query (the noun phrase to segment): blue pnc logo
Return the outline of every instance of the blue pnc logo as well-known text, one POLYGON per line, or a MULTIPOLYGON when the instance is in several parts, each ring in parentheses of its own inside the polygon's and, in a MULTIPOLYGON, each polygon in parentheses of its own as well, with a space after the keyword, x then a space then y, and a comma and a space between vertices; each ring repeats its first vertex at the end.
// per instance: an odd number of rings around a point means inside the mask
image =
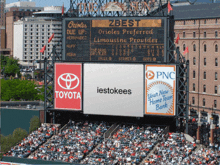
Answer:
POLYGON ((163 72, 157 71, 156 74, 157 79, 159 78, 162 79, 160 78, 165 79, 170 79, 175 80, 175 72, 163 72))

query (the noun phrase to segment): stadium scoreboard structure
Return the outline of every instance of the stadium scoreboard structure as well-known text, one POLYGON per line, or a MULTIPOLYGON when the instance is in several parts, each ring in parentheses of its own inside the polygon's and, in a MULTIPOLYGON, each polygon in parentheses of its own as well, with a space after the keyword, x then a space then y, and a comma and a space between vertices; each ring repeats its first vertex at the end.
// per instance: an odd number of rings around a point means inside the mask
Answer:
POLYGON ((170 34, 169 29, 171 19, 164 17, 126 17, 78 18, 63 18, 62 62, 54 62, 54 110, 82 111, 84 114, 141 117, 145 115, 175 116, 176 106, 176 65, 169 63, 169 54, 167 52, 170 34))
POLYGON ((149 17, 145 18, 141 17, 119 17, 117 18, 67 18, 63 19, 63 60, 68 62, 72 61, 77 62, 127 62, 131 63, 135 62, 139 63, 148 62, 166 62, 166 56, 164 56, 166 50, 166 44, 168 35, 167 30, 167 17, 149 17))

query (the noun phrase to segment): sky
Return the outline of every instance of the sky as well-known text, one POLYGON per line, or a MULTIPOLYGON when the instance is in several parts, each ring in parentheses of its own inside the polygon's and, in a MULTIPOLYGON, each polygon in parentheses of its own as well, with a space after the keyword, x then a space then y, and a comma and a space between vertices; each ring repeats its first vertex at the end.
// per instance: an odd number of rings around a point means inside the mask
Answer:
MULTIPOLYGON (((64 5, 67 11, 69 8, 70 0, 31 0, 36 3, 36 7, 41 7, 50 6, 54 5, 52 6, 62 6, 64 2, 64 5)), ((9 3, 16 2, 19 0, 6 0, 6 4, 9 3)), ((210 0, 197 0, 197 2, 205 2, 210 3, 210 0)), ((28 1, 26 0, 20 0, 23 1, 28 1)), ((190 0, 193 1, 195 0, 190 0)))
MULTIPOLYGON (((50 6, 54 5, 52 6, 62 6, 64 2, 64 4, 65 8, 68 9, 69 9, 70 0, 31 0, 36 3, 36 7, 41 7, 50 6)), ((6 0, 6 4, 16 2, 18 2, 18 0, 6 0)), ((20 0, 23 1, 29 1, 27 0, 20 0)))

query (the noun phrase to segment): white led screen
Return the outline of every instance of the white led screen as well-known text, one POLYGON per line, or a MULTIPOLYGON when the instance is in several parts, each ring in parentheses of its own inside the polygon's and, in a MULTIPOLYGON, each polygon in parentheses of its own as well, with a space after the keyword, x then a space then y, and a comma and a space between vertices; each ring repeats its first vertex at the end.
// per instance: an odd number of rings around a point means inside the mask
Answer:
POLYGON ((143 117, 144 109, 144 101, 143 97, 144 95, 144 73, 143 75, 144 70, 143 65, 139 64, 84 64, 84 77, 83 100, 83 106, 84 114, 109 115, 122 116, 126 116, 143 117))

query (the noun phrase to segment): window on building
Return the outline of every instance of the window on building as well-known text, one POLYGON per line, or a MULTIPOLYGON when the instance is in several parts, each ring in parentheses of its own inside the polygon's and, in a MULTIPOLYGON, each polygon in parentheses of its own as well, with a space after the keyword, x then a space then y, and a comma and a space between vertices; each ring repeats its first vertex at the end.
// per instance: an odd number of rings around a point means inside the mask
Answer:
POLYGON ((197 37, 196 36, 196 33, 194 31, 193 33, 193 38, 197 37))
POLYGON ((185 48, 185 44, 183 44, 183 51, 185 51, 186 47, 185 48))
POLYGON ((203 92, 206 92, 206 85, 203 85, 203 92))
POLYGON ((184 26, 185 24, 185 19, 183 22, 184 26))
POLYGON ((27 27, 27 24, 25 24, 25 27, 27 27))
POLYGON ((23 45, 26 47, 27 47, 27 44, 23 45))
POLYGON ((24 34, 27 35, 27 33, 24 34))
POLYGON ((216 25, 218 22, 218 20, 216 18, 215 21, 216 25))
POLYGON ((218 80, 218 74, 219 73, 215 72, 215 80, 218 80))
POLYGON ((33 31, 32 27, 30 30, 33 31))
POLYGON ((30 38, 31 39, 33 39, 32 35, 30 38))
POLYGON ((41 30, 44 31, 44 29, 41 30))
POLYGON ((27 59, 27 57, 26 55, 24 59, 27 59))
POLYGON ((192 97, 192 103, 194 106, 195 102, 195 97, 192 97))
POLYGON ((36 33, 37 36, 39 33, 36 33))
POLYGON ((193 57, 193 65, 196 65, 196 59, 197 58, 193 57))
POLYGON ((38 39, 38 37, 35 38, 38 39))
POLYGON ((38 25, 35 26, 38 27, 38 25))
POLYGON ((36 47, 38 47, 38 44, 36 44, 36 47))
POLYGON ((218 60, 219 59, 215 58, 215 66, 218 66, 218 60))
POLYGON ((206 79, 206 72, 204 72, 203 75, 203 79, 206 79))
POLYGON ((41 34, 44 35, 44 33, 41 34))
POLYGON ((38 31, 38 29, 35 30, 38 31))
POLYGON ((193 78, 197 77, 196 76, 195 69, 193 72, 193 78))
POLYGON ((215 31, 215 36, 217 39, 218 35, 218 31, 215 31))
POLYGON ((50 33, 47 34, 50 35, 50 33))
POLYGON ((44 25, 41 26, 44 27, 44 25))
POLYGON ((204 58, 204 66, 206 66, 206 58, 204 58))
POLYGON ((30 35, 33 35, 33 33, 30 33, 30 35))
POLYGON ((38 59, 38 56, 36 56, 36 59, 38 59))
POLYGON ((204 52, 206 52, 207 48, 206 44, 204 44, 204 52))
POLYGON ((44 41, 41 42, 44 43, 44 41))
POLYGON ((216 43, 215 48, 215 52, 218 52, 218 45, 216 43))
POLYGON ((214 108, 217 108, 217 100, 214 100, 214 108))
POLYGON ((50 25, 47 26, 50 27, 50 25))
POLYGON ((215 86, 214 89, 214 93, 217 94, 217 86, 215 86))
POLYGON ((36 40, 36 43, 38 43, 38 40, 36 40))
POLYGON ((194 20, 194 24, 196 24, 196 20, 194 20))
POLYGON ((50 51, 49 47, 48 50, 49 51, 50 51))
POLYGON ((44 37, 41 38, 44 39, 44 37))
POLYGON ((197 45, 193 44, 193 51, 196 51, 196 46, 197 45))
POLYGON ((183 38, 185 38, 185 32, 183 32, 183 38))
POLYGON ((193 83, 193 91, 195 91, 195 83, 193 83))
POLYGON ((32 44, 29 46, 32 47, 32 44))
POLYGON ((47 30, 50 31, 50 29, 47 30))
POLYGON ((206 24, 206 18, 204 21, 204 24, 206 24))
POLYGON ((206 32, 204 32, 204 38, 206 38, 206 32))
POLYGON ((203 106, 205 106, 205 98, 203 98, 203 106))

